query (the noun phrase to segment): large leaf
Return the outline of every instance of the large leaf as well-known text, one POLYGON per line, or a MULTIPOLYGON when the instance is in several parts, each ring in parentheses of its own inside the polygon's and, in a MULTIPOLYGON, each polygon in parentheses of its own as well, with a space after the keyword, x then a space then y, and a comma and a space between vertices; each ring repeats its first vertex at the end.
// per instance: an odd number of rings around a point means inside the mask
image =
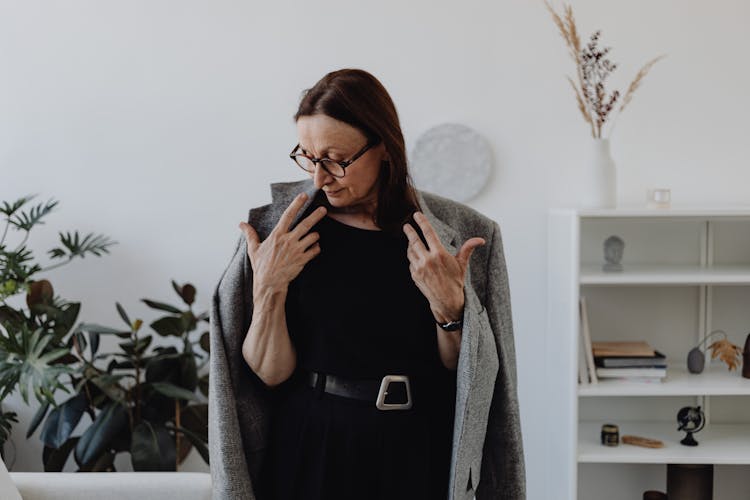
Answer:
POLYGON ((115 436, 121 431, 123 427, 128 425, 128 416, 127 412, 123 406, 116 402, 110 402, 96 417, 92 424, 81 437, 75 449, 75 457, 76 461, 79 466, 88 464, 97 458, 108 447, 115 436))
POLYGON ((81 238, 78 232, 76 231, 72 233, 59 233, 60 241, 63 246, 54 248, 48 252, 52 259, 67 257, 69 259, 76 257, 84 257, 89 253, 100 257, 104 253, 109 253, 109 247, 117 243, 110 240, 106 236, 90 233, 81 238))
POLYGON ((66 401, 50 412, 43 426, 40 437, 44 444, 48 447, 55 449, 60 447, 67 441, 79 422, 88 405, 85 394, 81 393, 66 401))
POLYGON ((175 384, 179 384, 180 380, 181 368, 179 360, 181 355, 172 347, 160 351, 159 355, 155 356, 146 363, 146 382, 155 382, 166 381, 175 384))
POLYGON ((181 413, 181 426, 189 430, 205 442, 208 442, 208 404, 192 404, 185 407, 181 413))
POLYGON ((155 301, 148 299, 142 299, 142 301, 151 308, 168 312, 181 315, 182 311, 176 307, 165 303, 155 301))
POLYGON ((135 428, 133 432, 131 450, 131 458, 134 471, 176 471, 176 453, 174 439, 165 426, 142 421, 135 428))
POLYGON ((210 338, 208 330, 201 335, 199 343, 201 347, 206 353, 210 353, 210 338))
POLYGON ((184 333, 183 324, 180 317, 166 316, 157 320, 150 324, 152 329, 162 336, 180 336, 184 333))
POLYGON ((199 379, 199 389, 202 394, 207 397, 208 397, 209 393, 209 375, 208 373, 204 375, 199 379))
POLYGON ((181 314, 180 320, 182 325, 182 332, 189 332, 195 330, 197 327, 197 319, 194 314, 190 311, 186 311, 181 314))
MULTIPOLYGON (((14 211, 14 217, 8 219, 8 222, 19 229, 29 232, 33 226, 41 222, 41 219, 53 210, 59 202, 57 201, 50 200, 45 203, 36 205, 28 212, 22 211, 18 214, 19 205, 14 211)), ((32 198, 27 198, 21 205, 30 200, 32 198)))
POLYGON ((92 323, 81 323, 76 327, 76 331, 94 332, 100 334, 112 334, 120 336, 123 335, 130 336, 131 332, 104 326, 98 324, 92 323))
POLYGON ((198 385, 198 377, 196 363, 194 355, 190 353, 187 353, 180 358, 181 374, 180 384, 178 385, 192 392, 194 392, 198 385))
POLYGON ((115 453, 108 450, 105 450, 96 460, 89 464, 82 465, 77 472, 115 472, 114 463, 115 453))
POLYGON ((150 385, 158 392, 174 399, 182 399, 198 401, 197 397, 193 392, 178 386, 165 382, 154 382, 150 385))
POLYGON ((34 433, 36 429, 43 420, 50 406, 50 402, 46 401, 40 405, 33 418, 31 422, 28 430, 26 434, 27 439, 34 433))
POLYGON ((141 405, 141 412, 142 418, 153 423, 164 423, 175 417, 175 400, 152 389, 146 392, 145 398, 141 405))
POLYGON ((197 449, 199 453, 206 463, 206 464, 210 464, 208 449, 205 442, 202 439, 202 438, 191 431, 185 428, 181 427, 177 427, 170 423, 169 422, 168 428, 176 432, 179 432, 186 436, 193 446, 197 449))
POLYGON ((78 436, 68 439, 60 448, 51 448, 45 445, 43 452, 43 456, 44 472, 62 472, 65 465, 71 452, 74 448, 79 440, 78 436))

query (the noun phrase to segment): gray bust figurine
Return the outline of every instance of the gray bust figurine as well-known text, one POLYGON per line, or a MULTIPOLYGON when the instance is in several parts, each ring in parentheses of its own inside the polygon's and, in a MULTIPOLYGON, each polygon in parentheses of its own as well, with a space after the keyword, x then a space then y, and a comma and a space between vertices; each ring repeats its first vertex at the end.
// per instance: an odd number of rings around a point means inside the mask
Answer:
POLYGON ((621 262, 625 245, 623 240, 619 237, 613 235, 606 239, 604 243, 604 251, 605 263, 602 268, 606 272, 621 272, 623 269, 621 262))

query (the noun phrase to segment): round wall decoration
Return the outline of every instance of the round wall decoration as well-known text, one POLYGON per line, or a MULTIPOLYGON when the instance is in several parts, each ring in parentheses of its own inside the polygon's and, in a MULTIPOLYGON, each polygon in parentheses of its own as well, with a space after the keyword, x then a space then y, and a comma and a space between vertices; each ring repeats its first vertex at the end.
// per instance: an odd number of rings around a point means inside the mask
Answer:
POLYGON ((463 202, 469 200, 478 194, 488 181, 492 166, 492 153, 489 144, 479 133, 464 125, 451 123, 436 126, 428 130, 418 138, 410 158, 410 171, 416 187, 451 199, 463 202))

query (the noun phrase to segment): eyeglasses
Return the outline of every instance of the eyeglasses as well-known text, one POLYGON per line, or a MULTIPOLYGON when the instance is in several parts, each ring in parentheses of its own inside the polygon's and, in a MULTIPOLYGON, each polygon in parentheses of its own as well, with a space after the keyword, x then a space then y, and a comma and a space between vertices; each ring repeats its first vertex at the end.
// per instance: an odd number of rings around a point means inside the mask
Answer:
POLYGON ((369 140, 366 145, 356 153, 349 159, 344 161, 336 161, 329 158, 312 158, 299 152, 301 145, 297 144, 289 155, 300 168, 310 173, 314 173, 316 164, 320 163, 324 170, 333 176, 339 178, 345 176, 346 169, 372 147, 377 143, 369 140))

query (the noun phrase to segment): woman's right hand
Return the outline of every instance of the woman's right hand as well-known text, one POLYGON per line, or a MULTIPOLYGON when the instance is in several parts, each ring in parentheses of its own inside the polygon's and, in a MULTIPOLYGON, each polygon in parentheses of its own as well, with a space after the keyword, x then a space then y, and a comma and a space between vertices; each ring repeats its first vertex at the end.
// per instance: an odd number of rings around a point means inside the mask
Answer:
POLYGON ((304 204, 308 196, 304 193, 300 193, 285 210, 277 224, 266 239, 262 243, 254 229, 249 223, 240 222, 239 227, 245 234, 247 242, 247 252, 253 271, 253 290, 276 291, 286 291, 290 282, 298 275, 306 264, 320 253, 319 233, 306 233, 325 216, 327 208, 320 206, 304 219, 291 231, 289 229, 295 217, 304 204))

